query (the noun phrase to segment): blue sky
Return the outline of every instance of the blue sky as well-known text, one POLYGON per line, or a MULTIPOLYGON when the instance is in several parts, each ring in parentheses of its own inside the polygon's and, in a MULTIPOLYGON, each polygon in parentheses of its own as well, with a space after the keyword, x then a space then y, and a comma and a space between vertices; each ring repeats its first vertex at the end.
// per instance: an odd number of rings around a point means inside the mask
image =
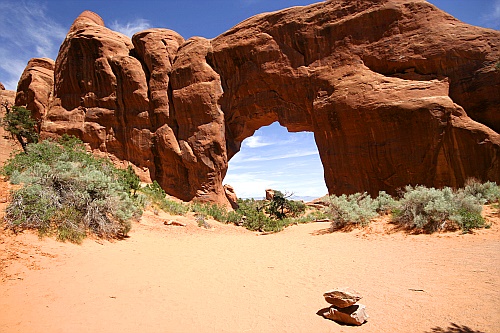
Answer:
MULTIPOLYGON (((73 20, 84 10, 92 10, 102 17, 109 28, 131 36, 135 32, 152 27, 173 29, 186 38, 194 36, 212 38, 220 34, 247 18, 259 13, 272 11, 299 5, 307 5, 317 1, 311 0, 170 0, 142 1, 120 0, 52 0, 46 1, 0 0, 0 81, 9 89, 15 90, 19 78, 29 59, 33 57, 47 57, 55 59, 59 48, 73 20)), ((327 193, 323 178, 323 171, 312 133, 289 133, 276 123, 270 126, 259 129, 254 135, 243 142, 241 151, 231 159, 225 182, 231 184, 239 197, 263 197, 265 188, 272 188, 295 193, 300 196, 319 197, 327 193)), ((461 20, 471 24, 500 30, 500 0, 430 0, 430 2, 461 20)))

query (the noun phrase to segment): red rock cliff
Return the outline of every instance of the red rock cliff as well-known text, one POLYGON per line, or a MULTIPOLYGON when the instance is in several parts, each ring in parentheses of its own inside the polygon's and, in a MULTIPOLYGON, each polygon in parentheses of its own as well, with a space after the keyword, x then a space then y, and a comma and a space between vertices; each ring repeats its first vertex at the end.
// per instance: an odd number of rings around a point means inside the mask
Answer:
MULTIPOLYGON (((32 105, 43 118, 42 131, 44 135, 75 134, 95 148, 149 171, 150 177, 157 180, 168 193, 184 200, 194 199, 227 203, 222 184, 230 158, 239 151, 241 142, 259 128, 277 120, 290 131, 313 131, 325 172, 325 180, 330 193, 340 194, 367 191, 373 195, 383 189, 391 193, 407 184, 423 184, 429 186, 462 186, 468 177, 500 182, 500 71, 495 67, 500 58, 500 32, 467 25, 422 0, 336 0, 259 15, 245 21, 215 39, 193 38, 186 41, 175 32, 164 29, 151 29, 136 34, 132 39, 108 29, 96 13, 84 12, 74 22, 55 62, 53 94, 49 86, 43 86, 42 92, 30 93, 30 84, 20 84, 17 96, 25 96, 24 104, 32 105)), ((31 71, 33 79, 46 74, 31 71)))

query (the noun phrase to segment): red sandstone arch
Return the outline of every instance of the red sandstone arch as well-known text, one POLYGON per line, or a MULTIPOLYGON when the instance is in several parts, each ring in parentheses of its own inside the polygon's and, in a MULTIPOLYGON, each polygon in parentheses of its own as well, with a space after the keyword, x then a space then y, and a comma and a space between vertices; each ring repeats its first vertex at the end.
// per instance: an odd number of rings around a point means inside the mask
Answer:
POLYGON ((375 195, 380 189, 393 193, 405 184, 422 184, 430 186, 461 186, 468 177, 500 182, 500 93, 500 71, 494 66, 500 57, 500 32, 464 24, 424 1, 394 0, 345 0, 325 2, 256 16, 243 22, 215 39, 193 38, 186 41, 176 33, 165 29, 152 29, 136 34, 131 40, 106 28, 96 14, 85 13, 75 20, 55 62, 54 83, 45 80, 37 85, 29 85, 37 74, 35 61, 24 73, 20 83, 24 96, 38 96, 28 91, 52 91, 47 101, 41 102, 42 131, 46 136, 66 133, 77 134, 92 147, 131 162, 161 184, 168 193, 184 200, 226 201, 222 184, 228 161, 239 149, 241 142, 258 128, 277 120, 291 131, 313 131, 325 172, 325 181, 330 193, 348 193, 366 191, 375 195))

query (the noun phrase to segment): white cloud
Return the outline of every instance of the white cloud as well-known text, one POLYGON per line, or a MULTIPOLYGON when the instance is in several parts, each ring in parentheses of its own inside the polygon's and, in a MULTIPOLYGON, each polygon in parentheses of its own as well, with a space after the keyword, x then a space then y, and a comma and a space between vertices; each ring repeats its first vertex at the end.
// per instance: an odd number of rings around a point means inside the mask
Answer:
POLYGON ((243 145, 244 147, 253 148, 257 148, 271 145, 274 143, 263 141, 263 136, 253 136, 248 138, 243 141, 243 145))
POLYGON ((236 193, 239 198, 263 198, 265 195, 265 189, 270 188, 278 188, 280 183, 275 180, 271 179, 264 174, 259 172, 255 173, 246 173, 237 175, 237 174, 228 175, 224 180, 224 184, 230 184, 234 188, 236 193))
POLYGON ((137 32, 152 28, 148 20, 142 18, 138 18, 131 22, 124 23, 124 24, 117 21, 112 22, 110 26, 110 29, 121 33, 129 37, 131 37, 137 32))
POLYGON ((241 161, 248 162, 256 162, 271 161, 287 159, 292 158, 304 157, 309 156, 318 155, 318 152, 313 150, 308 150, 310 151, 296 151, 288 153, 276 155, 252 156, 254 157, 243 157, 239 160, 241 161))
POLYGON ((55 60, 59 47, 66 35, 67 29, 50 18, 47 12, 47 8, 43 5, 37 2, 23 1, 2 1, 0 4, 0 45, 2 46, 0 52, 0 82, 3 82, 7 89, 15 90, 17 86, 17 82, 29 59, 35 57, 47 57, 55 60))

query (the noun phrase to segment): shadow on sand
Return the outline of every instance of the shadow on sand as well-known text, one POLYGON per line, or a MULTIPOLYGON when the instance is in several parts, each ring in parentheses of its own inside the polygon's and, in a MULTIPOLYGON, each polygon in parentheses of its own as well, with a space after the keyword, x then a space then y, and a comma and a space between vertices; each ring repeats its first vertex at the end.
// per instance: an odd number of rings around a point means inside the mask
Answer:
POLYGON ((450 326, 447 328, 436 327, 431 329, 432 330, 424 333, 487 333, 482 331, 476 330, 474 330, 464 325, 459 325, 454 323, 450 323, 450 326))

